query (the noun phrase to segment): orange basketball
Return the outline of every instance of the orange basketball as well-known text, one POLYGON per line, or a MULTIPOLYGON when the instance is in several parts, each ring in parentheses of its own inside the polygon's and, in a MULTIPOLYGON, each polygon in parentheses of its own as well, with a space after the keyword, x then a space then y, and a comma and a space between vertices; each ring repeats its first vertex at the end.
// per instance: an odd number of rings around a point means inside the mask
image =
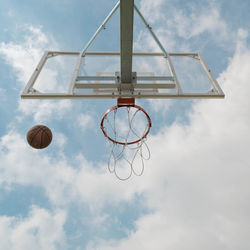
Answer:
POLYGON ((41 149, 45 148, 51 143, 52 139, 52 134, 51 130, 47 127, 43 125, 37 125, 35 126, 34 126, 28 131, 27 136, 27 140, 30 146, 37 149, 41 149))

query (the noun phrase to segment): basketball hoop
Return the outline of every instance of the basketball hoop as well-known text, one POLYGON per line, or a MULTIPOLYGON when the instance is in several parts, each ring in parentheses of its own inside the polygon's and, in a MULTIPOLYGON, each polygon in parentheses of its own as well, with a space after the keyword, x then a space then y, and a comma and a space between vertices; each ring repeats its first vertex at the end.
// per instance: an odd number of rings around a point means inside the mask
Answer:
MULTIPOLYGON (((146 140, 151 127, 151 120, 146 111, 135 103, 135 98, 146 99, 151 98, 155 99, 212 98, 224 98, 224 93, 200 53, 168 53, 140 11, 136 6, 133 0, 122 1, 120 0, 111 11, 82 50, 78 52, 70 51, 45 51, 41 59, 22 92, 21 99, 112 99, 117 98, 117 105, 109 109, 104 115, 101 121, 101 128, 111 147, 109 163, 109 171, 115 173, 118 178, 124 180, 129 178, 132 174, 141 175, 144 169, 144 160, 150 159, 150 153, 146 140), (120 51, 109 52, 105 51, 88 51, 97 37, 107 24, 119 7, 120 9, 120 51), (159 52, 134 52, 133 47, 134 19, 135 10, 161 51, 159 52), (68 90, 61 92, 59 83, 55 84, 60 88, 54 92, 46 91, 46 71, 55 69, 60 81, 68 80, 68 90), (172 58, 179 58, 185 61, 179 63, 179 68, 186 64, 186 59, 195 61, 193 74, 189 68, 180 71, 180 78, 176 73, 172 58), (195 74, 197 62, 200 67, 199 71, 200 76, 197 80, 197 86, 192 82, 184 86, 179 79, 186 79, 195 74), (130 171, 126 178, 121 178, 117 167, 118 163, 123 166, 124 161, 130 165, 130 171), (114 58, 119 57, 120 63, 120 71, 117 71, 117 63, 107 66, 105 62, 111 62, 110 56, 114 58), (211 90, 209 91, 203 80, 206 74, 211 90), (150 64, 146 72, 144 63, 139 63, 148 60, 150 64), (134 58, 139 65, 134 72, 134 58), (60 56, 60 63, 52 58, 60 56), (163 63, 155 65, 155 60, 163 63), (139 157, 141 164, 136 162, 139 157), (141 169, 136 169, 139 164, 141 169), (147 150, 148 156, 144 155, 147 150), (70 65, 73 67, 70 72, 70 65), (190 90, 186 91, 189 85, 190 90)), ((41 149, 48 146, 52 139, 52 135, 46 130, 38 128, 33 128, 28 132, 27 140, 32 147, 41 149)))
POLYGON ((146 143, 146 139, 151 127, 151 120, 148 114, 142 107, 135 105, 134 98, 118 98, 117 105, 113 107, 106 111, 102 118, 101 123, 101 128, 104 135, 108 140, 110 142, 111 150, 109 161, 109 171, 114 174, 121 180, 126 180, 131 177, 132 173, 139 176, 143 174, 144 168, 144 160, 148 160, 150 157, 150 152, 148 147, 146 143), (117 168, 118 162, 121 167, 123 173, 124 171, 124 163, 130 165, 129 171, 126 175, 126 177, 121 177, 122 174, 119 174, 117 168), (137 168, 140 165, 139 169, 134 169, 134 163, 139 160, 141 164, 136 165, 137 168), (147 156, 145 156, 145 149, 147 152, 147 156))

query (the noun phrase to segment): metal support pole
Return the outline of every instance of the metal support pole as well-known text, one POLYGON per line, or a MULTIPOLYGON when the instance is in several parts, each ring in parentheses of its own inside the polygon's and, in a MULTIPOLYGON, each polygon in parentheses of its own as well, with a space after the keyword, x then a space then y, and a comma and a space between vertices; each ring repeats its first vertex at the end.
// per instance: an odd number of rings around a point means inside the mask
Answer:
POLYGON ((121 84, 124 83, 132 83, 132 64, 133 42, 133 31, 134 9, 134 0, 121 0, 120 3, 120 46, 121 56, 120 61, 121 59, 121 84))

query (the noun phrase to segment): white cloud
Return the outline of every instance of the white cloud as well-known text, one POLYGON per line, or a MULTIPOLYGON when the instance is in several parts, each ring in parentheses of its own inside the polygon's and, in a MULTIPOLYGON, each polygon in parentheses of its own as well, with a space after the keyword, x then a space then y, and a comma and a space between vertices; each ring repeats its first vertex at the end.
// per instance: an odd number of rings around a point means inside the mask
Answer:
MULTIPOLYGON (((187 2, 180 6, 174 2, 165 2, 161 0, 157 1, 151 1, 140 0, 140 10, 155 32, 162 44, 168 52, 177 51, 181 51, 186 52, 195 50, 194 45, 200 50, 207 42, 202 35, 209 35, 209 40, 215 42, 217 46, 226 50, 233 49, 237 37, 235 32, 230 31, 226 22, 222 17, 219 3, 215 1, 204 1, 201 6, 201 2, 191 3, 187 2), (196 39, 194 43, 193 39, 191 44, 188 40, 192 38, 196 39), (156 25, 155 23, 159 23, 161 25, 156 25)), ((159 47, 153 40, 147 30, 140 32, 135 41, 135 48, 141 50, 147 50, 159 51, 159 47)))
POLYGON ((244 40, 248 38, 248 34, 249 35, 247 30, 240 28, 238 31, 238 38, 244 41, 244 40))
POLYGON ((37 28, 32 26, 25 26, 22 30, 25 35, 23 43, 15 43, 11 42, 7 43, 4 42, 0 43, 0 55, 2 55, 7 63, 12 66, 14 70, 17 75, 18 81, 22 83, 22 84, 26 83, 29 79, 40 59, 45 50, 49 50, 48 45, 51 49, 53 46, 55 50, 58 47, 54 41, 52 37, 48 37, 42 32, 41 28, 37 28))
MULTIPOLYGON (((31 26, 26 26, 23 28, 24 36, 24 43, 15 43, 11 42, 7 43, 0 43, 0 55, 2 55, 7 64, 9 64, 13 69, 18 80, 21 84, 22 89, 27 83, 45 50, 58 50, 58 46, 52 37, 44 33, 40 27, 39 28, 31 26)), ((71 103, 69 100, 65 100, 55 103, 50 101, 24 100, 20 100, 18 109, 22 112, 22 115, 33 115, 36 122, 46 121, 54 117, 60 120, 71 108, 71 103)), ((67 67, 62 61, 56 58, 54 66, 49 64, 40 75, 41 79, 35 87, 42 91, 45 90, 52 92, 57 92, 63 89, 63 86, 57 82, 61 80, 58 75, 57 69, 67 67)), ((18 119, 23 119, 19 115, 18 119)))
POLYGON ((250 88, 249 82, 250 50, 245 47, 244 40, 240 40, 235 54, 226 70, 220 76, 218 80, 226 94, 226 98, 222 100, 203 100, 195 103, 189 116, 190 120, 189 125, 182 125, 177 122, 163 130, 157 135, 148 139, 152 155, 151 159, 142 178, 144 185, 144 194, 147 206, 153 212, 139 218, 136 222, 136 230, 130 232, 127 238, 116 241, 101 240, 89 244, 88 250, 97 249, 108 250, 117 249, 121 250, 130 249, 177 249, 203 249, 207 250, 214 249, 225 249, 229 250, 238 249, 249 249, 250 245, 248 237, 250 218, 249 214, 250 202, 249 180, 250 172, 249 164, 250 118, 250 102, 248 95, 250 88))
POLYGON ((78 123, 84 133, 87 129, 91 129, 93 126, 93 121, 94 123, 92 116, 91 116, 88 114, 80 114, 78 118, 78 123))
POLYGON ((194 36, 198 36, 203 33, 207 32, 215 34, 218 36, 222 36, 223 38, 227 37, 227 26, 225 22, 221 18, 219 10, 217 6, 210 5, 202 10, 193 8, 191 13, 187 14, 180 10, 176 10, 174 15, 174 19, 172 24, 172 28, 176 26, 179 36, 188 39, 194 36))
POLYGON ((150 106, 154 113, 155 112, 160 112, 165 115, 173 103, 173 101, 168 99, 167 100, 163 100, 157 99, 155 100, 149 100, 149 102, 150 106))
MULTIPOLYGON (((18 109, 22 114, 23 115, 28 116, 32 115, 34 117, 34 121, 37 122, 46 122, 51 119, 61 119, 66 115, 68 114, 72 107, 72 104, 70 100, 58 100, 54 101, 34 100, 20 100, 18 109)), ((24 118, 23 116, 19 116, 20 120, 24 118)))
POLYGON ((32 207, 29 215, 27 218, 0 216, 0 248, 7 250, 17 250, 32 249, 43 250, 48 249, 52 250, 61 249, 66 247, 65 234, 63 228, 65 221, 66 217, 64 212, 60 210, 52 213, 44 209, 36 207, 32 207))
POLYGON ((0 170, 1 174, 0 181, 4 188, 11 188, 15 183, 27 186, 42 187, 50 200, 56 203, 62 203, 66 196, 71 194, 69 189, 68 191, 68 187, 72 182, 72 175, 74 175, 74 170, 70 168, 64 158, 60 155, 54 157, 54 162, 46 155, 46 152, 37 150, 30 148, 25 140, 25 136, 21 136, 12 130, 11 132, 1 138, 0 145, 0 155, 1 161, 0 170))
POLYGON ((53 136, 54 138, 53 140, 56 145, 60 148, 63 148, 67 142, 67 138, 64 134, 60 133, 53 132, 53 136))
MULTIPOLYGON (((106 164, 102 164, 95 166, 86 160, 82 154, 76 157, 72 157, 70 161, 61 151, 52 158, 47 155, 46 150, 37 150, 30 148, 25 140, 25 136, 22 136, 14 131, 10 131, 7 135, 3 136, 0 141, 0 157, 1 161, 0 168, 0 186, 6 189, 10 189, 17 184, 27 186, 41 187, 50 201, 57 206, 66 206, 72 202, 85 202, 94 210, 98 210, 107 204, 116 203, 126 200, 132 200, 135 194, 142 192, 141 182, 131 181, 135 186, 131 185, 128 188, 126 183, 121 183, 108 173, 106 164)), ((56 140, 55 135, 53 140, 56 140)))
POLYGON ((162 17, 164 16, 162 11, 161 8, 164 2, 164 0, 143 0, 141 1, 140 2, 140 6, 139 6, 140 11, 150 23, 153 23, 160 19, 164 18, 162 17))

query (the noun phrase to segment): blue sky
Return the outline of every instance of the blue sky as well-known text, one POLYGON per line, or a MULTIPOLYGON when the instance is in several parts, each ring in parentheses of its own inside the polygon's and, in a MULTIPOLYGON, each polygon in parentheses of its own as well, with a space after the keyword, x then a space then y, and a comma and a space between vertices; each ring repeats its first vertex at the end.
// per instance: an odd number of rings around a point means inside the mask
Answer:
MULTIPOLYGON (((136 0, 136 4, 150 24, 168 52, 201 52, 226 95, 224 100, 141 100, 136 102, 147 110, 151 117, 153 126, 147 142, 151 152, 151 159, 145 162, 145 171, 141 177, 134 176, 124 183, 108 172, 107 165, 110 150, 99 127, 101 116, 107 109, 115 104, 114 100, 20 100, 20 94, 45 50, 81 51, 117 1, 34 0, 12 1, 0 0, 0 249, 8 250, 39 249, 110 250, 141 249, 145 250, 190 249, 220 250, 249 249, 250 217, 249 158, 250 124, 249 78, 250 60, 249 35, 250 21, 249 16, 250 4, 248 0, 235 1, 231 0, 191 1, 136 0), (30 148, 26 141, 26 133, 29 128, 38 123, 46 124, 53 132, 53 142, 49 147, 41 151, 30 148)), ((89 51, 119 51, 119 13, 116 13, 89 51)), ((160 51, 136 15, 135 17, 134 48, 139 51, 160 51)), ((50 89, 56 88, 52 69, 43 87, 50 89)), ((188 79, 197 84, 197 78, 191 74, 188 79)))

